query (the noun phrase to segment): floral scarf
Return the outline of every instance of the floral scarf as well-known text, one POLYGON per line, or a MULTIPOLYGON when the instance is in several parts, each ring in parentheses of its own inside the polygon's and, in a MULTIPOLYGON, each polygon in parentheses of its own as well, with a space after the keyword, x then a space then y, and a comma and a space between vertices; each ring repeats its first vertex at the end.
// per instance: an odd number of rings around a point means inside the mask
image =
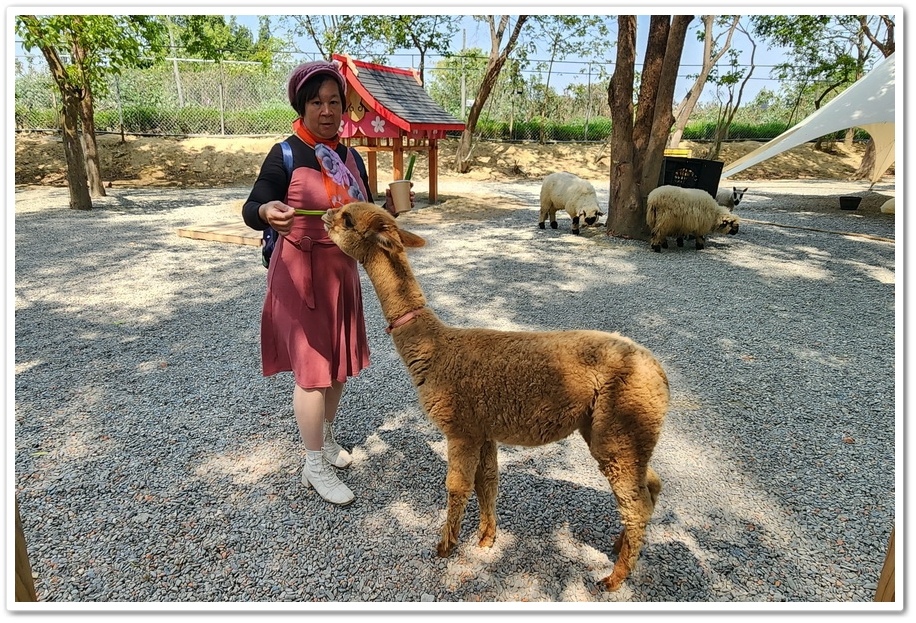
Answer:
POLYGON ((337 137, 330 139, 322 139, 314 136, 305 126, 299 117, 293 124, 293 129, 296 135, 308 145, 313 148, 322 171, 325 186, 332 208, 337 208, 354 201, 366 201, 357 180, 346 166, 335 150, 339 142, 337 137))

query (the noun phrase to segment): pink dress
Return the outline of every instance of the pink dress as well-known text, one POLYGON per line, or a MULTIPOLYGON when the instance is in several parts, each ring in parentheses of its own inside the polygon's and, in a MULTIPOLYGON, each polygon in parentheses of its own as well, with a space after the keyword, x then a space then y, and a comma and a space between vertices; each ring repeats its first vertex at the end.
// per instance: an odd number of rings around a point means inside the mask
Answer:
MULTIPOLYGON (((266 295, 261 318, 261 342, 263 375, 268 376, 285 371, 292 371, 297 385, 306 389, 330 387, 332 381, 344 382, 369 365, 369 351, 363 312, 361 285, 356 261, 345 254, 329 239, 320 216, 296 216, 289 236, 280 236, 270 262, 266 295)), ((297 209, 325 210, 331 207, 320 171, 307 167, 299 167, 293 170, 286 203, 297 209)), ((358 180, 364 195, 368 197, 352 156, 348 154, 346 165, 358 180)))

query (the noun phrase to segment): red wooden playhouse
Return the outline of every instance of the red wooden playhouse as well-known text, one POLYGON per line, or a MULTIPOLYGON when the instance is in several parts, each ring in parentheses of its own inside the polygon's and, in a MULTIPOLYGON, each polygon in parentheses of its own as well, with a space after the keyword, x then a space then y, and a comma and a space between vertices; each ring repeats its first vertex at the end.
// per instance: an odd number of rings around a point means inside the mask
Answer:
POLYGON ((348 86, 347 100, 343 116, 341 136, 346 143, 368 153, 367 168, 372 194, 378 197, 377 152, 392 151, 393 180, 404 179, 404 152, 426 152, 428 157, 429 183, 429 203, 437 202, 438 141, 449 131, 463 131, 466 125, 441 108, 425 91, 415 70, 389 67, 352 59, 348 56, 335 54, 332 58, 339 62, 348 86))

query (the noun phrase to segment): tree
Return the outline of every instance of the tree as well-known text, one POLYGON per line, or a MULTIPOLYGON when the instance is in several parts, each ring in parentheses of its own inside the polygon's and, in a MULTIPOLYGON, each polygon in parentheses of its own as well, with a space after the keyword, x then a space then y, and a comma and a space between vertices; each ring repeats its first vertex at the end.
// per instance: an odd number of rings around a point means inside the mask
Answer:
POLYGON ((374 26, 367 24, 366 20, 378 22, 389 18, 385 16, 332 15, 309 15, 288 16, 293 33, 310 38, 315 45, 322 59, 330 59, 335 54, 344 54, 378 63, 386 62, 383 51, 385 43, 376 37, 365 35, 373 30, 374 26))
POLYGON ((151 16, 72 15, 40 16, 20 15, 16 17, 16 28, 26 50, 38 47, 47 61, 55 83, 61 94, 63 141, 68 169, 67 173, 71 209, 92 209, 91 196, 105 196, 95 136, 93 98, 107 89, 106 76, 120 73, 123 68, 141 63, 141 53, 162 52, 163 24, 151 16))
POLYGON ((470 156, 473 143, 473 135, 484 106, 497 81, 503 66, 517 43, 523 27, 528 20, 528 16, 521 15, 516 17, 514 26, 508 30, 512 16, 505 15, 501 16, 474 16, 479 21, 485 21, 490 27, 491 48, 485 72, 476 96, 469 110, 465 128, 460 137, 456 155, 456 170, 460 173, 466 173, 470 168, 470 156), (508 37, 503 45, 503 40, 506 36, 508 31, 508 37))
POLYGON ((365 19, 361 25, 369 28, 365 36, 375 36, 386 42, 386 51, 390 54, 399 49, 416 49, 419 54, 418 72, 421 84, 426 85, 425 74, 425 62, 427 53, 431 52, 440 54, 446 57, 450 56, 450 42, 459 29, 461 17, 452 15, 397 15, 387 16, 383 19, 365 19))
POLYGON ((550 83, 555 62, 561 61, 573 54, 594 59, 598 58, 610 48, 609 33, 604 16, 588 15, 537 15, 529 18, 534 27, 530 39, 532 44, 541 41, 546 44, 549 57, 546 63, 546 76, 543 86, 543 94, 539 114, 546 118, 550 113, 549 107, 552 100, 551 96, 550 83))
POLYGON ((692 85, 675 110, 675 127, 668 140, 669 147, 677 148, 682 138, 684 129, 701 96, 710 74, 716 65, 730 48, 733 35, 739 23, 740 16, 721 16, 718 20, 712 15, 705 15, 700 17, 703 23, 703 28, 698 32, 698 37, 704 44, 701 67, 692 85), (714 36, 714 27, 716 23, 726 26, 726 30, 714 36), (720 47, 717 41, 724 35, 726 40, 720 47))
POLYGON ((475 92, 486 71, 487 57, 480 48, 463 49, 460 53, 439 60, 431 70, 431 79, 426 86, 428 94, 445 110, 456 117, 460 117, 462 109, 461 96, 462 92, 461 85, 462 75, 465 80, 465 87, 468 92, 475 92))
MULTIPOLYGON (((884 59, 895 51, 895 26, 892 15, 869 16, 851 15, 822 16, 818 15, 787 16, 763 15, 752 17, 753 30, 756 34, 790 50, 793 58, 776 67, 777 76, 782 80, 808 85, 815 85, 819 90, 815 98, 817 107, 829 96, 837 94, 863 75, 867 64, 872 58, 871 50, 865 45, 866 41, 876 48, 884 59)), ((870 174, 874 160, 874 142, 869 140, 859 169, 852 179, 862 179, 870 174)))
POLYGON ((646 240, 650 237, 646 221, 646 195, 657 186, 667 137, 674 122, 672 106, 674 89, 688 26, 694 16, 651 16, 635 117, 633 108, 636 38, 636 16, 620 15, 618 19, 617 55, 615 69, 610 81, 608 96, 612 119, 610 186, 610 199, 606 229, 609 235, 646 240))
MULTIPOLYGON (((734 50, 730 51, 730 64, 732 69, 723 76, 717 78, 719 84, 724 86, 728 95, 727 99, 721 108, 716 127, 714 139, 709 146, 706 155, 706 159, 715 160, 719 158, 722 143, 728 136, 728 132, 740 106, 744 91, 755 67, 756 43, 751 39, 752 46, 748 69, 746 72, 738 68, 738 55, 734 50), (740 80, 740 86, 736 95, 735 90, 740 80)), ((747 34, 742 27, 742 33, 747 34)))

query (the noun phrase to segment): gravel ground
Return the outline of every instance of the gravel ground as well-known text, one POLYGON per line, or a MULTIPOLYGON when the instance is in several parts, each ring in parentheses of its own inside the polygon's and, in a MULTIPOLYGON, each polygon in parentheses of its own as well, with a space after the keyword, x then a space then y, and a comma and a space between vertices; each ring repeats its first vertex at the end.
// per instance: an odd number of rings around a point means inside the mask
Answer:
MULTIPOLYGON (((836 195, 864 189, 863 185, 808 181, 753 186, 736 212, 747 220, 738 235, 715 237, 701 253, 689 246, 652 253, 644 242, 608 238, 596 228, 571 236, 567 217, 557 230, 537 230, 538 183, 439 187, 443 194, 480 192, 503 197, 506 208, 471 220, 423 206, 398 221, 429 241, 410 260, 433 308, 450 324, 514 329, 593 328, 622 332, 654 350, 669 374, 673 402, 652 462, 664 485, 638 564, 619 592, 605 593, 595 585, 613 566, 611 547, 620 525, 614 498, 579 436, 540 448, 501 447, 497 542, 490 551, 476 548, 477 501, 470 502, 456 553, 442 560, 433 552, 444 515, 444 442, 420 410, 412 384, 384 329, 374 290, 363 276, 372 366, 347 386, 338 421, 338 439, 353 450, 354 464, 343 476, 358 498, 349 508, 330 507, 299 481, 304 456, 290 407, 292 376, 260 377, 258 334, 266 274, 256 248, 179 238, 176 228, 234 216, 248 189, 115 189, 89 213, 70 211, 65 189, 18 189, 15 201, 15 484, 39 600, 76 608, 77 602, 270 605, 336 608, 392 604, 405 610, 450 610, 473 601, 541 612, 555 604, 589 610, 718 604, 744 610, 781 602, 856 610, 872 602, 895 515, 895 219, 873 211, 885 197, 871 192, 856 213, 837 210, 836 195)), ((893 196, 893 183, 874 190, 893 196)))

